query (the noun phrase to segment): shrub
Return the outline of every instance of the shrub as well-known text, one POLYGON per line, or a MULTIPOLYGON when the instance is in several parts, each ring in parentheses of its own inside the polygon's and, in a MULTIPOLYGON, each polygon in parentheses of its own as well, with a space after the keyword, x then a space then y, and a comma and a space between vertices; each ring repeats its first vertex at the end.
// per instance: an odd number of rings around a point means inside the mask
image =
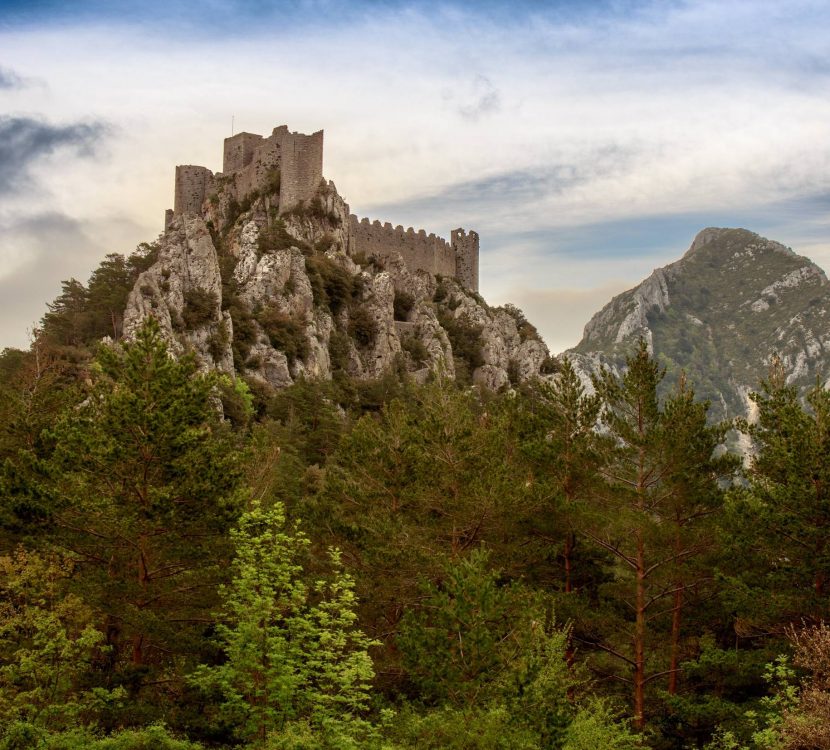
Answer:
POLYGON ((418 365, 424 363, 430 359, 429 351, 423 342, 417 336, 407 336, 401 342, 402 350, 407 352, 414 364, 418 365))
POLYGON ((540 374, 553 374, 559 372, 560 366, 558 360, 554 357, 547 355, 541 364, 540 369, 540 374))
POLYGON ((349 364, 349 354, 350 348, 348 335, 336 330, 331 333, 328 346, 332 372, 338 370, 347 371, 349 364))
POLYGON ((414 296, 404 291, 397 291, 396 289, 393 303, 394 319, 398 321, 406 321, 415 304, 415 300, 414 296))
POLYGON ((306 270, 311 286, 315 305, 328 307, 333 314, 337 313, 362 291, 362 282, 356 282, 354 277, 330 258, 324 255, 307 255, 305 260, 306 270))
POLYGON ((349 335, 358 342, 361 346, 368 347, 375 343, 378 332, 377 323, 365 307, 354 307, 350 312, 349 318, 348 331, 349 335))
POLYGON ((537 329, 527 320, 523 312, 516 306, 510 303, 506 303, 501 309, 512 317, 516 324, 521 341, 532 340, 540 340, 537 329))
POLYGON ((184 307, 182 313, 183 321, 188 327, 193 328, 203 325, 215 319, 215 311, 218 305, 218 298, 215 292, 209 291, 199 287, 193 287, 184 292, 184 307))
POLYGON ((223 321, 212 334, 208 340, 208 350, 212 358, 216 361, 220 360, 225 352, 225 348, 229 341, 229 336, 227 328, 223 321))
POLYGON ((308 245, 292 236, 287 230, 283 219, 278 219, 269 226, 262 228, 257 239, 259 256, 270 253, 274 253, 288 249, 292 247, 308 250, 308 245))
POLYGON ((309 346, 305 330, 305 322, 279 310, 275 307, 269 305, 256 317, 273 347, 284 353, 292 365, 297 359, 302 360, 308 356, 309 346))
POLYGON ((262 189, 263 194, 279 194, 281 186, 281 171, 277 168, 271 168, 266 174, 262 189))
POLYGON ((456 318, 441 310, 438 317, 440 325, 445 329, 450 340, 454 355, 464 361, 468 366, 470 373, 477 368, 484 364, 482 349, 482 326, 476 325, 466 316, 456 318))

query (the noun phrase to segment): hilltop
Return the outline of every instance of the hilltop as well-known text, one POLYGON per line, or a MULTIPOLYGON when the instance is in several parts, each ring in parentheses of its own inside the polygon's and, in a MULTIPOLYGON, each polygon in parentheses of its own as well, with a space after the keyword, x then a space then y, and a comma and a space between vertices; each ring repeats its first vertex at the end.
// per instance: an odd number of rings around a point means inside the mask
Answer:
POLYGON ((129 338, 149 315, 157 319, 173 353, 194 352, 201 366, 239 374, 264 388, 283 388, 300 378, 329 379, 339 372, 355 378, 374 378, 395 369, 408 371, 419 381, 436 372, 495 389, 532 378, 552 366, 548 351, 531 324, 513 307, 493 309, 478 294, 478 234, 455 228, 449 242, 434 234, 355 217, 333 183, 322 178, 323 132, 303 136, 281 125, 268 137, 243 132, 225 140, 223 172, 215 174, 203 166, 177 166, 174 208, 166 212, 164 232, 149 250, 146 268, 135 281, 127 300, 122 332, 129 338))
POLYGON ((585 378, 604 364, 616 372, 641 336, 646 339, 657 358, 668 369, 667 388, 684 371, 700 396, 712 402, 712 416, 720 418, 749 415, 751 405, 748 396, 766 374, 774 354, 781 358, 789 383, 804 389, 828 377, 830 342, 830 289, 825 273, 810 260, 777 243, 744 229, 708 228, 701 231, 681 259, 655 271, 638 286, 615 297, 589 320, 580 343, 569 352, 585 378))

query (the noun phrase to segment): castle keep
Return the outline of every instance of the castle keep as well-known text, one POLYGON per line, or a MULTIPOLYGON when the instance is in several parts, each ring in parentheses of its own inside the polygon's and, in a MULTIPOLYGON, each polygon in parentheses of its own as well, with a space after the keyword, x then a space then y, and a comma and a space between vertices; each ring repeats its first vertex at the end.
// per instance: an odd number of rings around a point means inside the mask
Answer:
MULTIPOLYGON (((175 176, 174 209, 166 211, 165 230, 176 215, 203 215, 203 203, 214 195, 220 185, 240 202, 255 192, 279 192, 278 213, 284 214, 315 199, 324 183, 322 174, 323 130, 307 135, 290 131, 285 125, 274 129, 268 137, 244 132, 224 139, 223 172, 215 174, 205 167, 190 165, 177 165, 175 176)), ((376 221, 349 215, 346 253, 384 258, 398 252, 410 270, 453 277, 470 290, 478 292, 478 270, 479 236, 475 231, 452 230, 449 242, 434 234, 376 221)))

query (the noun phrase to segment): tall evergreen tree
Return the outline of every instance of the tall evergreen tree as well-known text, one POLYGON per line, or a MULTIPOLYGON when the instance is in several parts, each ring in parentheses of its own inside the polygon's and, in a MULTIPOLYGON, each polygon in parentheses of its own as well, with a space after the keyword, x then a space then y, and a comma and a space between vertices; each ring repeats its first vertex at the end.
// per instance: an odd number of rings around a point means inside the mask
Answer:
POLYGON ((141 675, 193 653, 197 645, 191 641, 209 624, 215 589, 223 563, 223 539, 238 510, 239 453, 228 430, 220 422, 214 395, 214 377, 198 374, 193 358, 172 359, 155 323, 150 319, 137 334, 136 340, 119 347, 102 347, 93 374, 94 379, 84 404, 67 412, 51 434, 57 446, 48 466, 51 477, 52 513, 57 542, 75 554, 81 562, 84 598, 101 614, 109 652, 109 675, 131 664, 141 675))
POLYGON ((677 674, 677 642, 668 649, 672 656, 667 666, 661 649, 654 647, 652 625, 664 615, 665 600, 671 601, 672 629, 675 640, 679 638, 684 593, 691 587, 692 561, 708 548, 703 521, 711 516, 722 500, 717 479, 729 469, 729 460, 715 458, 715 451, 724 436, 724 429, 706 426, 707 404, 695 404, 692 392, 683 383, 661 408, 656 391, 665 373, 651 357, 646 342, 641 340, 637 351, 627 361, 626 371, 620 379, 606 370, 594 383, 604 402, 603 424, 614 442, 602 470, 606 483, 593 523, 586 527, 587 536, 617 559, 616 583, 609 590, 633 617, 627 640, 624 627, 617 630, 609 641, 598 638, 594 644, 629 667, 630 676, 615 675, 632 686, 635 726, 644 728, 646 720, 646 687, 655 680, 677 674))

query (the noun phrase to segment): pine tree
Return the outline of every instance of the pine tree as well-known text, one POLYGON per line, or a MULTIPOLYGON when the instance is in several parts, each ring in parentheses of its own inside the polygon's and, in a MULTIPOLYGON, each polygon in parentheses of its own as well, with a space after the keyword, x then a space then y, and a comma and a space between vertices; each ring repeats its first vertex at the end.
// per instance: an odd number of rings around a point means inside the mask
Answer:
POLYGON ((101 614, 109 652, 109 675, 130 664, 144 674, 198 650, 193 640, 209 620, 215 589, 223 564, 223 537, 238 512, 239 454, 230 432, 220 422, 214 400, 214 377, 200 375, 192 358, 171 359, 156 323, 150 319, 137 334, 136 340, 117 347, 102 347, 92 374, 94 379, 84 404, 67 412, 50 435, 57 447, 48 465, 55 540, 80 558, 84 598, 101 614))
POLYGON ((724 436, 724 427, 711 428, 706 425, 707 403, 697 404, 683 381, 663 407, 658 403, 657 389, 665 373, 651 357, 646 342, 641 340, 637 351, 627 361, 627 369, 620 379, 606 370, 594 383, 605 404, 603 422, 613 442, 602 470, 606 483, 593 523, 585 529, 588 537, 618 560, 617 583, 609 589, 633 615, 629 645, 622 637, 624 630, 616 632, 610 642, 597 638, 593 644, 628 666, 631 677, 617 676, 632 687, 635 727, 643 729, 646 721, 646 687, 656 679, 676 674, 683 596, 690 586, 691 562, 708 548, 703 520, 711 517, 722 501, 717 479, 731 468, 730 459, 715 459, 715 451, 724 436), (660 650, 651 647, 650 624, 663 615, 659 608, 667 597, 671 600, 673 642, 669 667, 650 672, 649 665, 660 660, 660 650))

